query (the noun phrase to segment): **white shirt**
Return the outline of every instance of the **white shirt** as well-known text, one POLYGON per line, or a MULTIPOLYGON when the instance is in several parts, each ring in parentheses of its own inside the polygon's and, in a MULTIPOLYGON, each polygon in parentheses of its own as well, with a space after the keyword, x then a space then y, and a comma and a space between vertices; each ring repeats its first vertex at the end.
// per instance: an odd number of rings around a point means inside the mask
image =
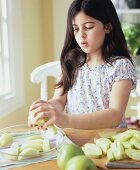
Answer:
MULTIPOLYGON (((123 79, 130 79, 133 81, 133 85, 132 89, 136 88, 136 77, 135 68, 133 64, 127 59, 118 59, 111 64, 113 65, 107 64, 109 63, 104 64, 91 68, 86 64, 79 68, 77 77, 76 81, 73 86, 68 92, 67 97, 67 101, 66 112, 70 114, 84 114, 89 112, 93 112, 109 108, 109 103, 111 91, 112 86, 115 81, 119 81, 123 79)), ((127 125, 125 121, 124 116, 121 121, 119 127, 126 127, 127 125)))

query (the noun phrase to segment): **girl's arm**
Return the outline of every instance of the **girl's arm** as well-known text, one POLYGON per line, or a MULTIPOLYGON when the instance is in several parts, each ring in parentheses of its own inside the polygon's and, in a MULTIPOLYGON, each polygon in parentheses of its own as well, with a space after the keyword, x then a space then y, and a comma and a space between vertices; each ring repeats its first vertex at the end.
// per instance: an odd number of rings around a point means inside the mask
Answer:
POLYGON ((62 88, 57 88, 59 89, 55 89, 54 94, 52 99, 48 100, 48 102, 52 104, 55 108, 59 108, 59 111, 62 112, 63 112, 66 104, 66 94, 62 96, 61 93, 62 95, 62 88))
POLYGON ((93 113, 90 113, 82 115, 71 115, 67 117, 67 127, 71 127, 81 129, 92 129, 107 128, 116 127, 120 122, 126 109, 129 97, 132 87, 132 80, 120 80, 122 81, 114 82, 114 83, 112 87, 110 99, 110 103, 109 108, 101 111, 97 111, 93 113))

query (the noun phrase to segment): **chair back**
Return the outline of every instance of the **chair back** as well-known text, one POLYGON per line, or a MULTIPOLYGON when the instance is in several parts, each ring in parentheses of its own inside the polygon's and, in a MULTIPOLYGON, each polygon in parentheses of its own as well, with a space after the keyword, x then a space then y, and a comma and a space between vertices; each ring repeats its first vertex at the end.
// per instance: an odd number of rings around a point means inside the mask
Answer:
POLYGON ((42 100, 46 100, 48 99, 47 84, 47 80, 48 76, 51 76, 56 78, 60 75, 61 71, 60 65, 60 61, 55 61, 51 62, 41 65, 33 70, 30 77, 32 83, 40 83, 40 95, 42 96, 40 96, 42 100))

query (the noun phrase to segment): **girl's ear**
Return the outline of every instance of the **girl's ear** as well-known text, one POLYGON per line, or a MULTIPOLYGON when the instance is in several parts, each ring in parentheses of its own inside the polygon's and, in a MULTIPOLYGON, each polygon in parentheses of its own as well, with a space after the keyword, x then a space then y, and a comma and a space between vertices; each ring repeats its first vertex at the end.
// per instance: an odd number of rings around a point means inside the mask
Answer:
POLYGON ((112 27, 111 23, 109 23, 105 25, 105 31, 108 35, 111 31, 112 29, 112 27))

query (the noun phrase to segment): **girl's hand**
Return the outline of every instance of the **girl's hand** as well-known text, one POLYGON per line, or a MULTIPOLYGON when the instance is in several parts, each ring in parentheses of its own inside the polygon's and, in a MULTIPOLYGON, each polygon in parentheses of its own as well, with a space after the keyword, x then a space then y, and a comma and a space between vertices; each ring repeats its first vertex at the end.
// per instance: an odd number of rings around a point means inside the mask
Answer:
POLYGON ((37 100, 39 101, 35 101, 31 106, 29 110, 29 114, 28 125, 30 126, 34 126, 35 122, 39 121, 37 120, 43 119, 47 117, 49 119, 44 123, 43 127, 38 126, 37 128, 42 128, 46 129, 48 125, 55 124, 60 127, 66 127, 66 126, 68 122, 68 115, 67 115, 63 113, 55 106, 50 102, 48 100, 48 102, 41 100, 37 100))
POLYGON ((41 125, 38 124, 41 124, 36 121, 41 120, 42 120, 42 124, 44 119, 45 120, 46 117, 44 116, 45 114, 44 115, 46 108, 47 102, 43 100, 38 100, 34 102, 33 102, 31 106, 30 105, 28 120, 28 126, 31 127, 35 127, 40 128, 41 125))

